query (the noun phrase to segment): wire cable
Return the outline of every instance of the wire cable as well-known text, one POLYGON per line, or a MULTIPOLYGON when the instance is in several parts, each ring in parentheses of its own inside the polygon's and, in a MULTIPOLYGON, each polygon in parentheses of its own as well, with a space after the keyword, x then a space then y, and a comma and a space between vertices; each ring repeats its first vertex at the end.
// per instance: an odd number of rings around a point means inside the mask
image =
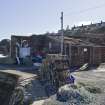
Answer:
POLYGON ((90 11, 93 11, 97 9, 102 8, 105 6, 105 3, 103 3, 103 4, 92 7, 82 10, 74 12, 68 13, 68 14, 73 15, 77 14, 75 15, 83 13, 90 11))

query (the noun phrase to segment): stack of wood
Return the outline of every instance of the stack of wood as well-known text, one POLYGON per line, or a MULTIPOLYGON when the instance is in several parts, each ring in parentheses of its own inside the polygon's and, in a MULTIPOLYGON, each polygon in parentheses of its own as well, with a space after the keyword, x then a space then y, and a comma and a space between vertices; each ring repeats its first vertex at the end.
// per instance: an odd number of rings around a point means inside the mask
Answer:
POLYGON ((69 63, 67 59, 67 56, 65 55, 61 56, 63 55, 55 54, 48 54, 48 55, 45 60, 44 60, 40 70, 40 75, 41 73, 40 77, 41 75, 42 80, 46 80, 50 82, 51 84, 57 86, 55 87, 60 87, 62 85, 66 84, 66 78, 70 76, 69 63))

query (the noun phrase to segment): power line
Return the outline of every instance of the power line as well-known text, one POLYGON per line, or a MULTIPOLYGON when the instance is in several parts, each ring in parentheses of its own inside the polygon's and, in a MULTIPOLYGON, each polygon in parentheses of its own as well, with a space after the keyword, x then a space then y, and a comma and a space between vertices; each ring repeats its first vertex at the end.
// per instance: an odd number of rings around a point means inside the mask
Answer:
POLYGON ((72 15, 84 13, 89 11, 93 11, 97 9, 102 8, 105 6, 105 3, 103 3, 103 4, 92 7, 82 10, 74 12, 68 13, 68 14, 72 15))

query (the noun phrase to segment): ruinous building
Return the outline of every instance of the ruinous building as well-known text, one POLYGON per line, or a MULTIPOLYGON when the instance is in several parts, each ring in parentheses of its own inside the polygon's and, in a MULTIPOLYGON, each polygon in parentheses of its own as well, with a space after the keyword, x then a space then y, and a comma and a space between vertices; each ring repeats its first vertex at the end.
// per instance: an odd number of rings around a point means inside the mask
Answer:
MULTIPOLYGON (((78 38, 70 37, 72 38, 64 37, 64 51, 63 53, 67 55, 68 55, 68 56, 70 63, 71 66, 80 66, 84 64, 85 63, 89 63, 91 65, 97 65, 103 62, 105 62, 105 45, 104 45, 100 43, 96 44, 97 43, 93 43, 88 40, 86 40, 82 38, 78 38)), ((30 36, 12 36, 11 39, 11 57, 15 58, 17 54, 19 56, 20 56, 18 47, 17 47, 17 43, 21 45, 22 46, 21 44, 23 44, 23 47, 25 45, 24 44, 28 46, 25 46, 26 47, 30 48, 29 51, 30 49, 29 53, 31 53, 27 56, 30 56, 32 58, 34 55, 34 53, 38 52, 42 53, 40 52, 49 53, 54 53, 52 54, 60 53, 61 41, 60 37, 56 35, 49 36, 47 35, 34 35, 30 36), (17 48, 17 50, 15 49, 17 48)), ((27 51, 26 49, 25 51, 27 51)))

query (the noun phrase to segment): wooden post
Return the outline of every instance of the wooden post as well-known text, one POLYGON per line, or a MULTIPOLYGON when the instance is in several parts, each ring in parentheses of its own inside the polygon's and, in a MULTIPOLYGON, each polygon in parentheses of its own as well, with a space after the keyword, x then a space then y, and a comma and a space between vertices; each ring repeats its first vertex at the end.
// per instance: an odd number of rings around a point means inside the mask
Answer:
POLYGON ((69 60, 71 66, 71 45, 69 43, 69 60))

